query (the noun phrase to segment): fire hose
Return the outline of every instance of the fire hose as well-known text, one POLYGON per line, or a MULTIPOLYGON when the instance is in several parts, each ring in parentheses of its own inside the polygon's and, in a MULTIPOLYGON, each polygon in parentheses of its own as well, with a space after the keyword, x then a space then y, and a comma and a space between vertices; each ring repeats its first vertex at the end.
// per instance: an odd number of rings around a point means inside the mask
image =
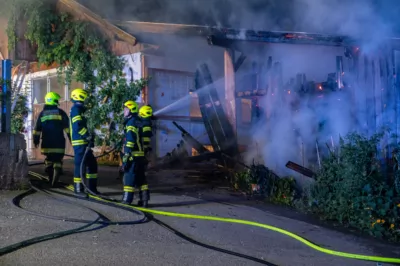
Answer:
MULTIPOLYGON (((83 169, 85 158, 92 147, 89 145, 86 150, 80 169, 81 173, 82 183, 89 193, 87 194, 88 200, 92 200, 104 204, 108 204, 112 206, 127 208, 133 211, 140 212, 148 215, 156 215, 190 219, 213 221, 229 223, 233 223, 258 227, 273 231, 287 236, 294 239, 311 248, 320 252, 331 255, 346 258, 368 261, 381 262, 400 264, 400 258, 395 258, 364 255, 337 251, 322 247, 292 232, 270 225, 247 220, 227 218, 212 216, 197 215, 191 214, 171 212, 137 207, 121 203, 117 200, 99 195, 89 190, 85 183, 85 177, 83 174, 83 169)), ((43 180, 45 177, 33 172, 29 172, 30 175, 43 180)), ((76 233, 90 226, 88 224, 76 229, 72 233, 76 233)), ((73 192, 73 187, 70 185, 63 187, 73 192)), ((99 218, 89 224, 92 225, 99 222, 99 218)), ((63 231, 65 232, 59 233, 66 235, 71 234, 71 232, 63 231)), ((0 250, 0 255, 2 255, 1 250, 9 248, 7 247, 0 250)), ((263 261, 264 265, 267 262, 263 261)), ((77 198, 84 199, 84 198, 77 197, 77 198)), ((268 265, 272 265, 269 262, 268 265)))
MULTIPOLYGON (((337 251, 322 247, 292 232, 270 225, 252 221, 237 219, 227 218, 212 216, 197 215, 191 214, 170 212, 152 209, 148 209, 125 204, 118 202, 115 200, 110 201, 106 198, 102 196, 93 194, 88 194, 88 198, 97 202, 104 203, 109 203, 121 207, 125 207, 130 209, 142 211, 143 213, 148 214, 181 218, 214 221, 240 224, 258 227, 270 230, 290 237, 313 249, 323 253, 340 257, 367 261, 382 262, 400 264, 400 258, 395 258, 375 256, 371 256, 337 251)), ((29 174, 43 179, 46 178, 36 173, 30 172, 29 174)), ((69 185, 64 187, 73 192, 73 185, 69 185)))

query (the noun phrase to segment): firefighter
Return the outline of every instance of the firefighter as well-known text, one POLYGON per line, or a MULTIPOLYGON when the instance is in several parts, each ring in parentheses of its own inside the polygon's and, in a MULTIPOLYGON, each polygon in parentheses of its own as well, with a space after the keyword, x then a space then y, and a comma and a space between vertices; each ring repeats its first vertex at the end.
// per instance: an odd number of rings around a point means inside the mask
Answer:
POLYGON ((34 144, 36 148, 39 146, 40 138, 42 138, 41 147, 41 153, 46 156, 45 163, 45 170, 49 177, 50 184, 54 187, 57 183, 62 169, 62 162, 65 152, 65 142, 64 131, 66 132, 70 141, 69 130, 69 126, 68 117, 66 113, 58 107, 59 103, 60 95, 54 92, 50 92, 45 95, 45 104, 43 109, 39 115, 33 132, 34 144))
POLYGON ((143 144, 143 149, 146 155, 147 155, 152 151, 151 144, 151 137, 153 136, 152 129, 152 122, 151 120, 153 115, 153 111, 151 107, 152 106, 147 105, 143 106, 139 109, 139 116, 141 124, 141 133, 143 144))
MULTIPOLYGON (((124 119, 123 124, 125 133, 126 135, 126 126, 127 122, 131 119, 135 120, 131 122, 134 124, 136 124, 138 119, 138 108, 139 110, 137 103, 133 101, 127 101, 124 106, 127 109, 123 108, 127 111, 125 112, 130 112, 125 115, 124 113, 124 119)), ((120 157, 121 159, 120 164, 119 175, 117 179, 120 179, 124 174, 124 165, 122 161, 122 160, 124 153, 123 154, 124 147, 122 147, 122 149, 120 153, 120 157)), ((125 138, 124 141, 125 143, 125 138)))
POLYGON ((150 194, 145 174, 149 160, 145 157, 148 157, 152 150, 151 147, 151 137, 153 136, 152 129, 152 121, 153 111, 150 105, 143 105, 139 110, 139 116, 140 122, 139 133, 141 140, 141 142, 145 156, 143 160, 143 168, 139 168, 142 171, 136 180, 136 185, 139 190, 139 200, 138 205, 140 206, 147 207, 148 203, 150 199, 150 194))
MULTIPOLYGON (((74 192, 77 194, 82 194, 84 193, 80 170, 81 165, 86 149, 93 141, 92 137, 88 132, 86 119, 82 116, 86 109, 84 103, 88 95, 82 88, 76 88, 71 93, 71 100, 73 105, 70 111, 70 122, 71 140, 74 151, 74 192)), ((88 189, 95 193, 98 193, 97 188, 97 181, 98 165, 91 149, 86 155, 84 173, 86 172, 86 176, 88 189)))
MULTIPOLYGON (((139 130, 138 122, 134 114, 138 112, 138 106, 136 102, 132 101, 128 101, 124 103, 124 116, 127 121, 125 127, 125 131, 124 154, 122 158, 124 169, 124 179, 123 177, 124 190, 122 202, 126 204, 131 204, 133 200, 134 194, 134 190, 138 183, 138 181, 140 186, 143 179, 145 180, 144 174, 145 170, 144 169, 146 160, 144 156, 144 150, 143 152, 142 142, 139 130)), ((147 207, 148 198, 142 196, 140 199, 142 206, 147 207)))

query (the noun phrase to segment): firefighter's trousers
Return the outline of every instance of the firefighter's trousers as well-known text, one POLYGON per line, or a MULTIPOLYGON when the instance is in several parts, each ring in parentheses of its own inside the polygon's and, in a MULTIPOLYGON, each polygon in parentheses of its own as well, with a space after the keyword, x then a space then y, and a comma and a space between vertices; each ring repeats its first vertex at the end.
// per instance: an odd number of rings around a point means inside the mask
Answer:
POLYGON ((44 153, 45 157, 46 155, 45 162, 46 171, 47 173, 47 169, 54 168, 62 168, 62 162, 64 155, 64 153, 44 153))
POLYGON ((54 187, 58 182, 60 174, 61 174, 62 166, 62 160, 64 156, 64 153, 44 153, 45 157, 46 155, 45 162, 45 171, 48 175, 50 184, 54 187))
POLYGON ((83 173, 87 180, 86 186, 87 185, 89 189, 96 193, 97 193, 97 181, 98 167, 96 159, 93 154, 93 150, 89 150, 85 158, 83 158, 87 147, 87 145, 80 145, 78 146, 74 146, 74 183, 75 193, 79 193, 83 192, 81 176, 80 169, 82 161, 85 159, 83 173))
POLYGON ((150 195, 146 178, 145 170, 147 163, 146 157, 142 157, 134 157, 134 159, 128 166, 125 170, 123 181, 124 185, 124 191, 123 202, 129 204, 133 201, 133 197, 135 188, 139 191, 139 205, 147 205, 147 203, 150 199, 150 195))

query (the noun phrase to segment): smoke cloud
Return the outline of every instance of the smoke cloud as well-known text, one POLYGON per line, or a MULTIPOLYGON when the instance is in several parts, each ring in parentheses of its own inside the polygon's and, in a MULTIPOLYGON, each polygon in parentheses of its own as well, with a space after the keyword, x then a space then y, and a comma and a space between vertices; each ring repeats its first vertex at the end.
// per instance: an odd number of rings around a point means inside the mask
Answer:
MULTIPOLYGON (((379 81, 372 79, 373 71, 379 72, 381 67, 379 60, 373 57, 375 52, 385 44, 387 38, 395 36, 400 31, 399 22, 397 18, 400 11, 400 3, 395 0, 273 0, 249 0, 245 1, 229 0, 134 0, 78 0, 83 4, 109 20, 122 20, 192 24, 255 30, 304 32, 351 36, 359 41, 360 49, 369 59, 362 73, 353 73, 353 61, 345 59, 343 47, 329 47, 276 44, 247 44, 243 48, 249 59, 256 61, 261 65, 259 83, 260 88, 268 88, 268 95, 259 100, 259 104, 264 110, 264 117, 252 130, 251 138, 256 145, 246 157, 248 162, 260 154, 266 164, 280 174, 286 174, 285 164, 289 159, 305 166, 315 163, 316 140, 325 148, 325 143, 335 144, 340 136, 346 135, 349 131, 358 130, 370 132, 367 116, 373 106, 380 108, 384 105, 390 106, 383 94, 376 93, 376 87, 383 85, 379 81), (304 73, 309 81, 320 83, 327 80, 328 73, 336 73, 336 56, 343 56, 344 81, 349 85, 342 91, 324 95, 320 97, 310 96, 299 97, 295 91, 300 89, 295 86, 287 84, 299 73, 304 73), (274 61, 281 64, 281 86, 272 86, 271 75, 265 67, 269 55, 274 61), (364 83, 353 82, 364 75, 364 83), (353 102, 352 94, 357 96, 353 102)), ((385 121, 384 114, 378 114, 378 124, 383 125, 385 121)), ((243 66, 241 72, 250 72, 250 67, 243 66)), ((246 89, 238 85, 237 90, 246 89)))
MULTIPOLYGON (((387 84, 387 76, 383 76, 382 72, 387 66, 381 62, 386 60, 388 54, 382 55, 382 47, 387 44, 388 38, 394 36, 397 26, 395 21, 389 21, 383 12, 387 7, 380 7, 373 1, 346 1, 336 0, 332 1, 298 0, 291 8, 291 19, 286 20, 294 31, 302 31, 350 36, 358 40, 362 53, 360 58, 362 71, 355 73, 354 61, 345 57, 345 47, 337 48, 318 46, 309 46, 277 44, 269 44, 251 58, 265 66, 269 56, 273 57, 273 63, 280 62, 283 73, 274 73, 274 70, 258 70, 261 74, 259 81, 261 88, 267 88, 267 95, 258 101, 265 115, 252 129, 253 147, 246 157, 248 163, 259 156, 267 166, 284 175, 293 173, 284 166, 289 159, 306 167, 317 164, 317 142, 319 153, 327 153, 326 143, 332 148, 338 144, 339 137, 353 131, 370 134, 391 122, 389 117, 393 112, 390 108, 386 109, 382 106, 393 106, 385 93, 391 88, 387 84), (329 73, 334 73, 337 82, 336 56, 343 56, 343 72, 339 76, 347 85, 342 91, 319 95, 300 95, 292 92, 300 90, 297 84, 289 85, 291 78, 296 79, 296 73, 305 74, 308 81, 319 83, 326 81, 329 73), (279 86, 276 81, 270 80, 282 78, 283 86, 279 86)), ((395 4, 392 9, 398 9, 399 4, 395 4)))

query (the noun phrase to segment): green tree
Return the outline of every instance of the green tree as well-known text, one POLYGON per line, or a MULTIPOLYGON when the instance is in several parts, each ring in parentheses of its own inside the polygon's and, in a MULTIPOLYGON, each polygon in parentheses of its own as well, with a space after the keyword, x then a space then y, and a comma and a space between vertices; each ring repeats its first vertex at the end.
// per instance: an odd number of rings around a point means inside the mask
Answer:
POLYGON ((11 133, 15 134, 20 133, 24 133, 25 131, 25 124, 28 114, 30 110, 27 105, 28 99, 26 95, 22 94, 21 94, 18 99, 11 117, 11 133))
MULTIPOLYGON (((38 58, 39 64, 49 65, 56 62, 59 66, 58 74, 65 74, 67 83, 71 82, 73 76, 76 81, 84 83, 89 94, 87 101, 88 110, 86 114, 89 122, 88 127, 92 132, 97 129, 104 132, 111 121, 121 125, 123 118, 121 114, 123 102, 129 99, 134 101, 148 81, 144 79, 128 82, 123 72, 125 61, 111 52, 109 44, 102 34, 100 30, 85 22, 73 20, 71 16, 65 13, 61 14, 56 12, 52 1, 36 0, 19 0, 11 5, 11 14, 9 19, 8 28, 9 43, 10 47, 16 43, 15 25, 23 18, 27 23, 25 36, 37 49, 36 54, 38 58)), ((113 142, 119 142, 122 138, 122 130, 111 134, 99 134, 97 140, 97 144, 113 142)))

